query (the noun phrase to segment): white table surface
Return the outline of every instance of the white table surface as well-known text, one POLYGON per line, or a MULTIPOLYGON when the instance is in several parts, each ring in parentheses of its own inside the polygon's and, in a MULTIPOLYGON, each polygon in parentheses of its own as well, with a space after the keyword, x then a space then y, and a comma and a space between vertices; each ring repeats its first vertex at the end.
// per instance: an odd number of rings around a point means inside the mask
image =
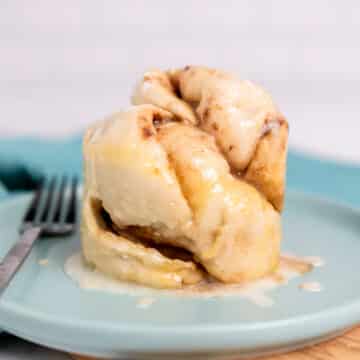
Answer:
MULTIPOLYGON (((190 0, 175 1, 159 0, 90 1, 82 0, 63 0, 58 2, 42 0, 3 0, 0 4, 0 136, 28 135, 60 137, 81 130, 93 121, 128 105, 130 93, 136 79, 147 68, 181 66, 188 64, 204 64, 237 72, 240 76, 262 83, 272 94, 291 124, 290 142, 292 146, 307 152, 360 164, 359 132, 360 128, 359 106, 360 102, 360 49, 359 45, 360 23, 360 2, 355 0, 281 1, 250 0, 246 1, 190 0)), ((24 343, 14 342, 4 348, 4 339, 0 339, 0 359, 29 359, 29 353, 37 350, 24 343)), ((44 352, 43 358, 63 359, 44 352)), ((37 353, 34 358, 41 359, 37 353)))

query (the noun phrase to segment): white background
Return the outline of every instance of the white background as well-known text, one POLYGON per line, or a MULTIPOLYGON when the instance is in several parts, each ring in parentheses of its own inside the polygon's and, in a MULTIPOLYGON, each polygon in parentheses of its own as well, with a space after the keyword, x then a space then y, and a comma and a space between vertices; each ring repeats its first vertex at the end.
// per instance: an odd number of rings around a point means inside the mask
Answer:
POLYGON ((63 136, 82 129, 91 122, 127 105, 130 91, 137 77, 148 67, 170 67, 191 64, 204 64, 237 72, 240 76, 257 81, 269 90, 291 123, 291 143, 294 147, 322 155, 360 162, 359 132, 360 128, 359 106, 360 102, 360 2, 355 0, 280 1, 252 0, 246 1, 206 0, 97 1, 93 0, 31 1, 1 0, 0 5, 0 135, 32 134, 46 136, 63 136))

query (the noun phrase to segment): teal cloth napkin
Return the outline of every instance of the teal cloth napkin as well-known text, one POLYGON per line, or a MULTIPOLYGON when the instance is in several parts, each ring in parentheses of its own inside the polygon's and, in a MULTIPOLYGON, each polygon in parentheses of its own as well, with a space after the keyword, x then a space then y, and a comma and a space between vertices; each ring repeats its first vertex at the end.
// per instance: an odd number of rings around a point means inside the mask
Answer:
POLYGON ((287 180, 289 188, 302 191, 335 200, 354 207, 360 207, 360 167, 338 162, 320 159, 304 155, 290 150, 288 162, 287 180))
POLYGON ((60 174, 81 175, 82 169, 81 136, 77 136, 66 140, 42 140, 34 138, 27 138, 5 139, 0 140, 0 198, 8 196, 10 192, 22 190, 30 190, 34 188, 42 176, 48 176, 60 174))
POLYGON ((6 190, 4 186, 0 183, 0 199, 6 196, 6 190))
MULTIPOLYGON (((29 138, 23 138, 0 140, 0 198, 6 196, 13 191, 32 189, 42 175, 61 174, 76 174, 81 175, 82 169, 81 136, 76 136, 70 139, 54 141, 29 138)), ((288 161, 288 188, 315 194, 341 201, 353 206, 360 206, 360 167, 351 166, 331 161, 326 161, 310 157, 290 150, 288 161)))

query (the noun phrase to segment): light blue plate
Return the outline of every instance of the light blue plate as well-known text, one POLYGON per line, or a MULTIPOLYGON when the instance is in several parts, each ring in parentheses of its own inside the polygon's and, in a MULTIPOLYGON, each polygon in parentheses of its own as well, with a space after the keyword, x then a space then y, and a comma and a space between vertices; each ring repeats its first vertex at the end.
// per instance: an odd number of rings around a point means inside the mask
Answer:
MULTIPOLYGON (((0 300, 0 326, 12 333, 34 342, 67 351, 112 358, 161 359, 193 358, 198 359, 247 357, 289 350, 329 338, 360 322, 360 213, 337 204, 296 193, 289 193, 284 218, 284 250, 301 255, 319 255, 325 259, 326 265, 290 282, 288 286, 277 289, 272 294, 276 304, 272 307, 262 308, 236 296, 206 299, 177 298, 173 296, 155 295, 156 302, 147 310, 136 307, 137 299, 134 295, 120 295, 80 290, 64 273, 63 266, 68 256, 79 248, 79 236, 57 240, 43 240, 37 244, 33 252, 0 300), (318 281, 323 285, 324 291, 317 293, 302 292, 298 286, 303 281, 318 281), (49 260, 49 266, 39 266, 38 261, 44 258, 49 260)), ((2 202, 0 206, 0 259, 17 239, 17 227, 30 197, 24 196, 2 202)))

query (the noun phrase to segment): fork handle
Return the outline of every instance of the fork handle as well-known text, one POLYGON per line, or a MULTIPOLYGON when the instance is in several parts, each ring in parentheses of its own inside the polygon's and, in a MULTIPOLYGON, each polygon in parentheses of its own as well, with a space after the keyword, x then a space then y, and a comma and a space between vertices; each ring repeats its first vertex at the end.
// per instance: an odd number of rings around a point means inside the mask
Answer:
POLYGON ((32 227, 24 231, 17 243, 11 248, 3 260, 0 264, 0 296, 8 285, 13 277, 29 254, 35 242, 38 238, 41 232, 41 227, 32 227))

